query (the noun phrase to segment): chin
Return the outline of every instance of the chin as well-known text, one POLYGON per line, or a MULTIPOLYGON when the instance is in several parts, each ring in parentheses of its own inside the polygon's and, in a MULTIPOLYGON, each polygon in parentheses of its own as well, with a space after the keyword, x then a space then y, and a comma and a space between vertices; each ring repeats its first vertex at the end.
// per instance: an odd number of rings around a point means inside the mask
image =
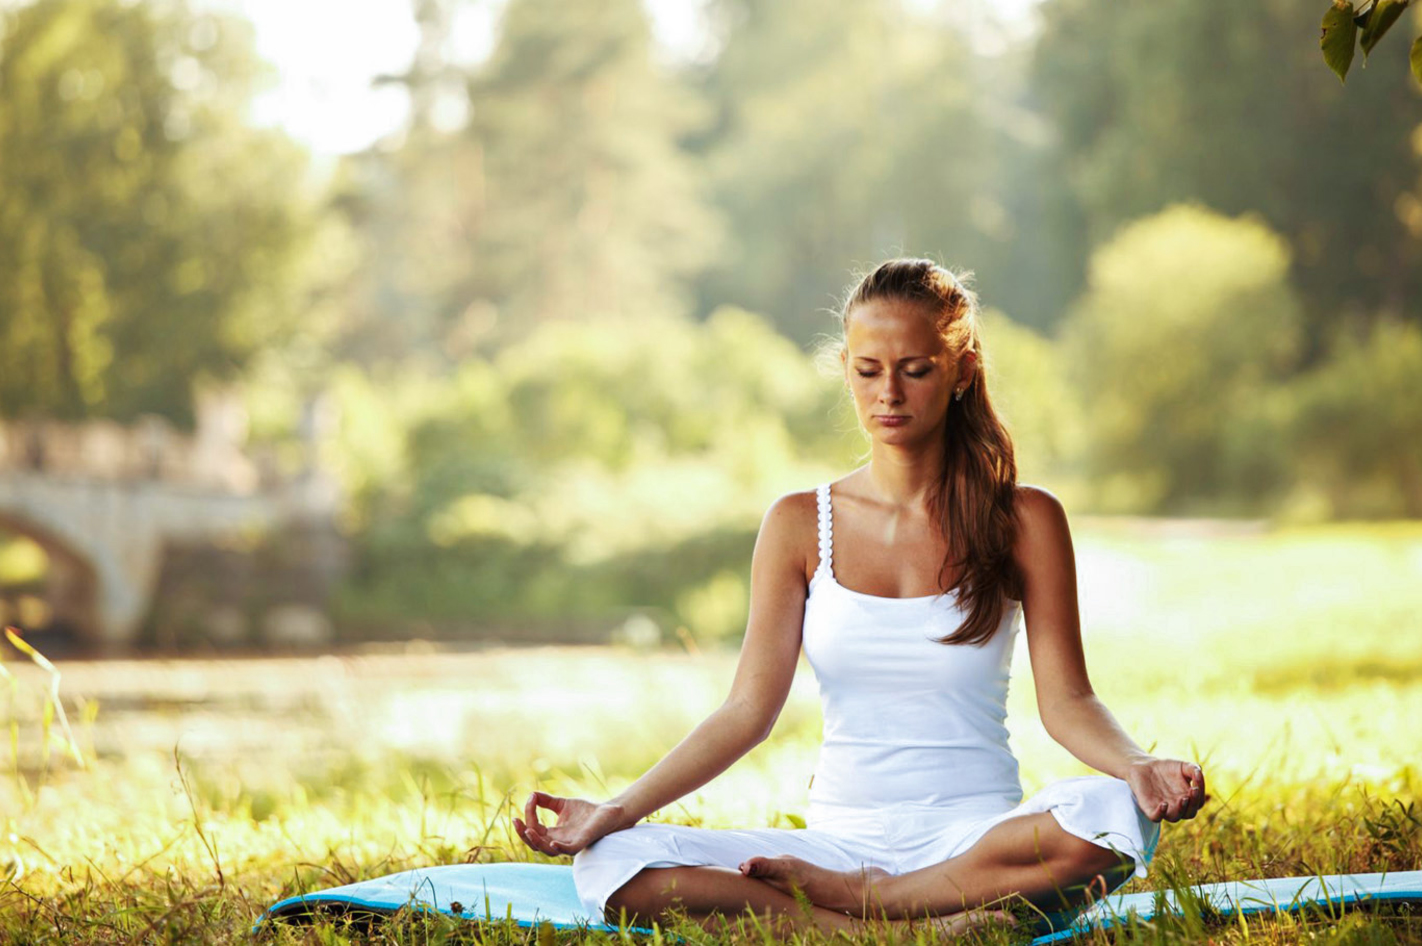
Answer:
POLYGON ((910 443, 923 439, 923 433, 915 427, 887 428, 881 427, 870 435, 871 439, 884 443, 899 445, 910 443))

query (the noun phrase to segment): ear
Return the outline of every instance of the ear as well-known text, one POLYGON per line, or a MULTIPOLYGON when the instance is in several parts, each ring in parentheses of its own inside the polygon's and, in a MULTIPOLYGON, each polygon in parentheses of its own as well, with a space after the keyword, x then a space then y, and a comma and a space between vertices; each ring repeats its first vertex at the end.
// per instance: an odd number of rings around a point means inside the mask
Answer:
POLYGON ((977 353, 970 349, 966 349, 959 360, 957 381, 959 385, 966 386, 976 379, 978 372, 978 364, 977 353))

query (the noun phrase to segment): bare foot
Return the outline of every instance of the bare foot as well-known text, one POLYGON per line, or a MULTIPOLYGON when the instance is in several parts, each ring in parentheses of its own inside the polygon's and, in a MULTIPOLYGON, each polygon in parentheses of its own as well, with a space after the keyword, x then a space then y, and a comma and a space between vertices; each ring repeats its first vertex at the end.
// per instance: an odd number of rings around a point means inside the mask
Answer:
POLYGON ((871 891, 875 880, 889 875, 885 869, 870 866, 856 871, 833 871, 789 855, 770 857, 751 857, 741 864, 739 869, 743 875, 760 879, 789 894, 795 889, 801 890, 813 905, 862 916, 872 901, 871 891))
POLYGON ((970 929, 998 923, 1016 927, 1019 923, 1010 913, 1000 910, 990 910, 978 908, 947 915, 928 917, 927 921, 931 928, 948 935, 959 935, 970 929))

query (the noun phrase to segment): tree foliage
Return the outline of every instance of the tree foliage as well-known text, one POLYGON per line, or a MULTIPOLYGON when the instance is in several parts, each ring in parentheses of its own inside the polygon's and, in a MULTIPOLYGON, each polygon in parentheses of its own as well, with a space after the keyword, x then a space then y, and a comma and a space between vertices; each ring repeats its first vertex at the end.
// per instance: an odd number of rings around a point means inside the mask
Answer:
MULTIPOLYGON (((691 612, 706 607, 690 590, 726 570, 744 580, 756 524, 774 496, 828 473, 828 457, 848 461, 859 439, 834 383, 820 375, 808 358, 762 319, 741 310, 723 307, 701 324, 684 318, 592 317, 579 322, 547 323, 491 358, 468 359, 449 380, 429 385, 402 422, 381 424, 392 438, 363 457, 398 457, 383 469, 368 460, 359 520, 370 537, 352 607, 364 614, 393 614, 411 606, 447 619, 474 613, 524 619, 578 612, 602 620, 634 601, 662 610, 665 620, 694 621, 691 612)), ((344 387, 345 415, 342 438, 363 440, 371 434, 362 410, 380 399, 352 377, 344 387)))
POLYGON ((1294 371, 1299 351, 1300 305, 1287 279, 1289 256, 1286 242, 1255 217, 1231 219, 1197 206, 1177 205, 1125 227, 1092 255, 1087 291, 1062 327, 1062 355, 1081 395, 1088 434, 1089 466, 1100 507, 1134 511, 1183 511, 1193 502, 1259 496, 1278 486, 1285 472, 1252 436, 1241 442, 1239 434, 1268 426, 1271 394, 1294 371))
POLYGON ((653 62, 650 28, 638 0, 602 0, 570 6, 546 0, 511 0, 503 12, 497 45, 488 60, 471 67, 431 64, 403 78, 417 102, 429 98, 436 84, 449 94, 449 75, 461 77, 456 90, 469 107, 464 126, 446 132, 417 119, 402 147, 361 156, 349 169, 344 203, 373 239, 370 267, 352 295, 355 318, 347 349, 370 361, 414 348, 445 371, 466 354, 489 351, 518 339, 543 323, 573 321, 608 315, 641 316, 684 315, 689 311, 688 284, 719 248, 723 229, 681 139, 702 121, 698 100, 653 62))
POLYGON ((725 299, 766 314, 802 344, 829 327, 825 310, 834 308, 853 268, 868 268, 886 257, 908 253, 970 263, 983 289, 1004 304, 1027 308, 1050 296, 1052 274, 1044 273, 1040 284, 1013 279, 1016 249, 1036 253, 1044 271, 1051 257, 1030 226, 1017 229, 1011 204, 1034 190, 1014 191, 1009 181, 1032 162, 1033 122, 1013 100, 1017 84, 1007 63, 989 62, 976 54, 950 17, 894 0, 854 0, 836 5, 832 16, 812 0, 719 0, 711 9, 726 42, 712 68, 705 70, 699 84, 715 108, 716 124, 697 142, 734 235, 699 286, 704 307, 725 299))
POLYGON ((1394 318, 1378 319, 1364 335, 1344 328, 1337 332, 1330 359, 1295 382, 1297 394, 1293 409, 1292 446, 1301 487, 1319 494, 1326 501, 1321 513, 1331 516, 1422 516, 1422 398, 1418 398, 1422 367, 1422 327, 1394 318))
POLYGON ((515 336, 539 323, 598 314, 678 314, 686 312, 685 282, 706 264, 720 237, 719 222, 705 206, 699 180, 677 140, 697 122, 697 102, 660 74, 652 60, 650 28, 639 0, 602 0, 570 6, 557 0, 512 0, 504 13, 499 43, 491 59, 470 78, 469 94, 474 116, 467 133, 482 144, 484 176, 482 215, 476 230, 470 294, 490 299, 515 336))
MULTIPOLYGON (((1365 61, 1373 48, 1401 17, 1412 0, 1364 0, 1364 6, 1356 9, 1350 0, 1333 0, 1322 20, 1320 46, 1325 62, 1338 76, 1341 82, 1346 82, 1346 76, 1354 57, 1355 44, 1364 52, 1365 61)), ((1422 36, 1418 36, 1412 43, 1409 56, 1412 75, 1422 84, 1422 36)))
POLYGON ((236 19, 192 14, 180 5, 134 4, 108 0, 43 0, 4 12, 0 51, 0 299, 0 414, 35 413, 63 418, 102 416, 127 419, 148 411, 183 422, 191 417, 191 386, 197 377, 230 378, 258 351, 291 334, 317 214, 302 186, 304 157, 283 135, 247 127, 244 110, 261 73, 251 48, 250 28, 236 19))
POLYGON ((993 403, 1007 425, 1014 441, 1020 481, 1031 483, 1050 482, 1056 492, 1080 493, 1079 473, 1086 444, 1085 408, 1071 382, 1072 373, 1055 341, 1019 323, 998 309, 987 309, 983 319, 985 374, 993 403))
MULTIPOLYGON (((1351 96, 1322 70, 1304 42, 1280 45, 1278 38, 1314 30, 1313 4, 1297 0, 1240 4, 1225 0, 1120 5, 1102 0, 1058 0, 1042 6, 1044 29, 1036 44, 1033 90, 1060 136, 1058 173, 1082 217, 1063 216, 1056 239, 1077 247, 1082 261, 1125 222, 1155 213, 1169 203, 1193 199, 1230 216, 1255 211, 1292 246, 1291 278, 1304 298, 1309 359, 1321 358, 1327 328, 1341 308, 1366 313, 1391 309, 1419 318, 1415 300, 1422 298, 1422 184, 1414 125, 1398 117, 1417 114, 1417 91, 1404 83, 1388 83, 1367 96, 1351 96)), ((1406 49, 1383 42, 1371 54, 1384 76, 1406 56, 1406 49)))

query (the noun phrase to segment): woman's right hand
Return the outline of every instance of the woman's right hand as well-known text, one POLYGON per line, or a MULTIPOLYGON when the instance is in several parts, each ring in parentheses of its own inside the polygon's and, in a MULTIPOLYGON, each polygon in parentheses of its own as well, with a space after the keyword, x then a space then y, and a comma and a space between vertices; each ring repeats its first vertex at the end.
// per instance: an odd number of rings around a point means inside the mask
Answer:
POLYGON ((624 827, 625 812, 620 806, 609 803, 597 804, 582 799, 561 797, 534 791, 525 803, 524 820, 515 816, 513 821, 517 835, 532 849, 548 855, 573 855, 607 834, 624 827), (539 821, 538 808, 546 808, 557 815, 556 824, 544 825, 539 821))

